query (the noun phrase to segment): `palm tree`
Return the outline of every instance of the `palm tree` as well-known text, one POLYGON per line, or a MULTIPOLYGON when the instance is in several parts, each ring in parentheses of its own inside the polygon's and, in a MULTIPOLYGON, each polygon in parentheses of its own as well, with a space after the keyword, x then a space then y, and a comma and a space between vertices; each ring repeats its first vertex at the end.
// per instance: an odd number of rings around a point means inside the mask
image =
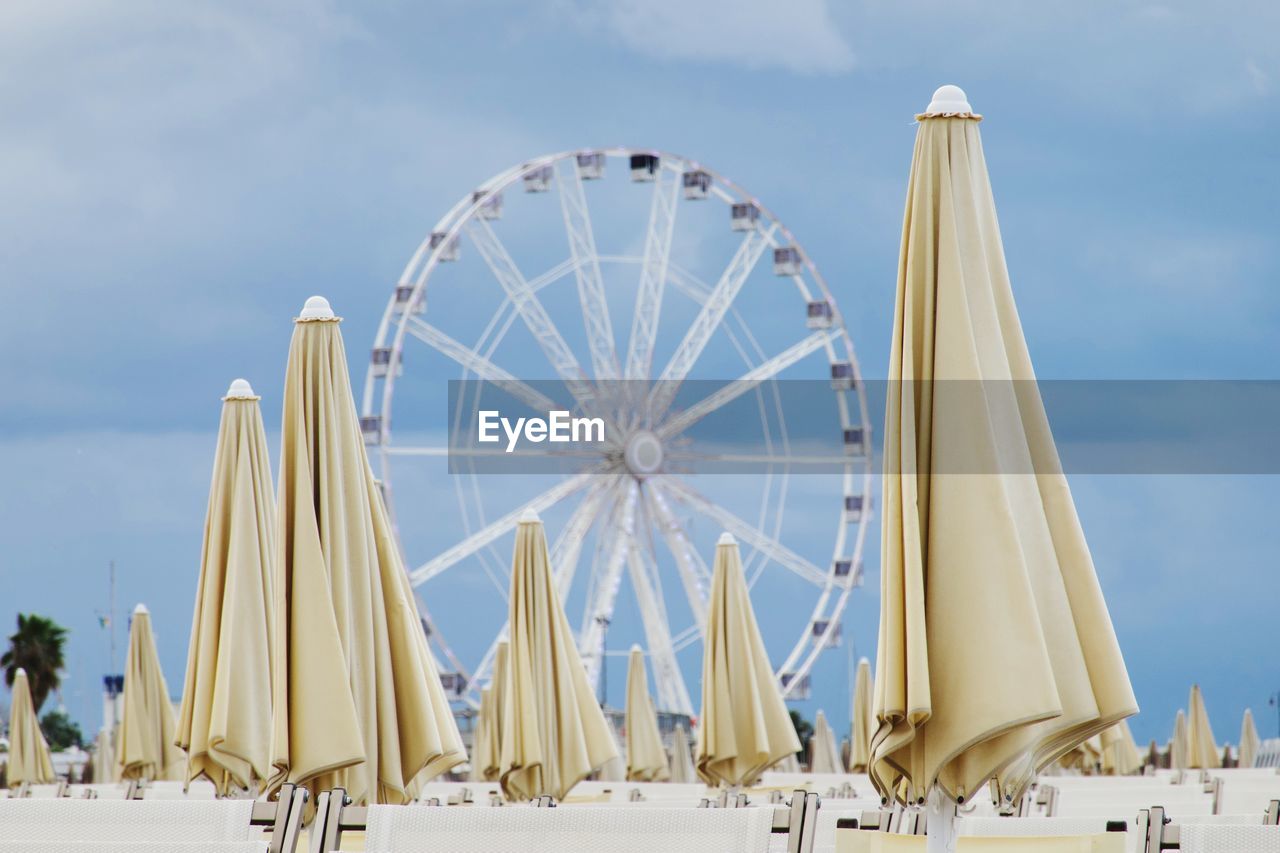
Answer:
POLYGON ((35 709, 37 713, 49 694, 60 685, 61 670, 64 666, 64 645, 68 631, 51 619, 34 614, 20 614, 17 618, 17 632, 9 637, 10 647, 0 658, 0 666, 4 667, 5 683, 11 688, 18 668, 26 670, 35 709))

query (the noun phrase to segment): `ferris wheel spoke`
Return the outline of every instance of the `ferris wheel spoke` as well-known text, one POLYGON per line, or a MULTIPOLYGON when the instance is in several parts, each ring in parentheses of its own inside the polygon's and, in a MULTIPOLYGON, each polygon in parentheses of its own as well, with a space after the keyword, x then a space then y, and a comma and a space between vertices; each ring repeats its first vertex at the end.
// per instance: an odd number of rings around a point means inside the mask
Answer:
POLYGON ((472 534, 462 541, 431 560, 424 563, 410 573, 410 580, 415 586, 424 583, 457 563, 484 548, 515 527, 521 515, 527 512, 541 513, 573 494, 588 486, 598 474, 591 470, 565 480, 545 492, 472 534))
POLYGON ((465 667, 444 640, 442 636, 435 628, 435 622, 421 595, 415 591, 414 595, 419 613, 419 617, 426 635, 428 643, 428 650, 437 664, 438 669, 458 673, 469 682, 471 676, 465 667), (443 662, 434 649, 439 649, 440 654, 444 656, 443 662), (442 662, 449 666, 441 666, 442 662))
POLYGON ((478 219, 468 223, 467 231, 482 258, 503 289, 556 372, 580 404, 587 407, 594 394, 578 362, 544 307, 527 282, 493 229, 486 220, 478 219))
POLYGON ((672 647, 678 653, 703 638, 703 633, 696 625, 692 625, 683 630, 672 637, 672 647))
POLYGON ((605 634, 611 620, 623 570, 626 565, 627 555, 635 540, 635 519, 639 496, 639 486, 630 478, 622 482, 622 492, 612 514, 613 524, 606 540, 604 564, 594 575, 581 630, 579 647, 590 685, 596 685, 600 671, 605 634))
POLYGON ((674 560, 697 628, 701 630, 705 625, 707 601, 710 586, 711 574, 701 556, 693 546, 686 532, 661 491, 653 487, 654 481, 648 480, 643 491, 652 519, 674 560))
POLYGON ((716 522, 732 535, 761 552, 772 561, 796 574, 803 579, 821 588, 825 588, 829 581, 828 574, 809 561, 733 513, 712 503, 679 479, 665 476, 660 479, 662 488, 668 490, 676 500, 706 516, 716 522))
POLYGON ((655 177, 639 281, 629 340, 624 378, 631 380, 647 379, 650 375, 653 351, 658 330, 663 293, 667 276, 681 184, 681 169, 659 169, 655 177))
POLYGON ((860 457, 841 455, 773 453, 732 453, 688 451, 676 449, 667 453, 665 457, 673 461, 710 462, 766 466, 776 466, 784 468, 801 467, 846 466, 856 464, 861 461, 860 457))
POLYGON ((411 316, 406 327, 409 333, 472 372, 480 379, 491 382, 502 390, 523 401, 536 411, 545 412, 558 408, 551 400, 528 384, 492 362, 489 358, 476 352, 420 318, 411 316))
POLYGON ((649 399, 649 411, 653 417, 660 417, 672 402, 680 384, 693 368, 766 248, 770 245, 777 226, 772 224, 766 232, 756 228, 749 230, 715 286, 654 386, 649 399))
POLYGON ((668 439, 681 433, 703 418, 782 372, 807 356, 825 346, 830 339, 830 333, 826 331, 817 331, 748 371, 737 379, 727 383, 715 392, 686 409, 671 416, 656 430, 661 439, 668 439))
POLYGON ((646 558, 647 554, 633 541, 628 554, 628 564, 642 619, 660 710, 689 715, 693 714, 692 704, 672 646, 670 628, 663 602, 661 585, 654 565, 646 558))
POLYGON ((563 169, 557 164, 555 171, 565 228, 575 268, 579 296, 595 379, 600 380, 615 380, 620 374, 614 338, 589 211, 579 168, 574 157, 572 177, 566 177, 563 169))

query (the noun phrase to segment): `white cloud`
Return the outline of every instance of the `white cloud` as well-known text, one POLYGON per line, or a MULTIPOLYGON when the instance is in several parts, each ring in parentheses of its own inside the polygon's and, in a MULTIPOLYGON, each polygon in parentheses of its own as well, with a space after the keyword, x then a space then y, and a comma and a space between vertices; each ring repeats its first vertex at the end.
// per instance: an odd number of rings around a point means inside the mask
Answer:
POLYGON ((829 74, 850 71, 855 65, 854 53, 836 24, 827 0, 796 0, 783 4, 759 0, 623 0, 600 2, 589 0, 567 7, 586 29, 607 31, 638 53, 660 59, 702 62, 724 62, 754 69, 778 68, 804 74, 829 74))
POLYGON ((1182 114, 1210 116, 1255 104, 1268 90, 1258 84, 1280 69, 1280 49, 1272 35, 1280 24, 1280 6, 1263 0, 1233 4, 1229 13, 1217 5, 1180 1, 1152 4, 1090 0, 1068 4, 1030 4, 1017 0, 970 0, 966 2, 903 0, 893 3, 849 3, 847 28, 862 69, 934 70, 958 84, 988 82, 992 88, 1015 82, 1049 109, 1120 113, 1136 118, 1182 114))

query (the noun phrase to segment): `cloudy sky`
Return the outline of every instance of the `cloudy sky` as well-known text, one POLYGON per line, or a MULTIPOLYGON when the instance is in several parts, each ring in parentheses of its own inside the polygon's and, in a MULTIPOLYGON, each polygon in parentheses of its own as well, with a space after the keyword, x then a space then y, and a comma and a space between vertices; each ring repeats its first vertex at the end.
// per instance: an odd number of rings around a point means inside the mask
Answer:
MULTIPOLYGON (((1067 10, 1023 3, 858 2, 731 0, 380 3, 10 2, 0 5, 0 415, 0 626, 23 610, 50 614, 73 630, 63 702, 90 729, 98 724, 97 680, 108 664, 107 639, 96 618, 107 606, 107 561, 118 563, 118 613, 145 599, 152 610, 170 687, 181 681, 220 394, 235 375, 252 379, 273 432, 292 317, 308 294, 325 293, 344 317, 349 352, 365 353, 403 264, 442 212, 487 176, 539 153, 610 144, 648 145, 703 159, 751 189, 797 233, 833 288, 867 376, 884 375, 912 117, 943 82, 962 84, 978 112, 1023 324, 1040 376, 1059 378, 1276 378, 1280 323, 1276 138, 1280 8, 1270 3, 1072 3, 1067 10)), ((1165 738, 1193 680, 1202 683, 1219 740, 1236 740, 1241 710, 1252 705, 1265 735, 1277 732, 1266 698, 1280 687, 1274 662, 1277 482, 1268 477, 1093 476, 1071 483, 1143 711, 1132 727, 1138 739, 1165 738)), ((813 702, 845 726, 847 653, 871 654, 875 642, 875 545, 868 550, 868 583, 846 613, 846 649, 822 666, 813 702)))

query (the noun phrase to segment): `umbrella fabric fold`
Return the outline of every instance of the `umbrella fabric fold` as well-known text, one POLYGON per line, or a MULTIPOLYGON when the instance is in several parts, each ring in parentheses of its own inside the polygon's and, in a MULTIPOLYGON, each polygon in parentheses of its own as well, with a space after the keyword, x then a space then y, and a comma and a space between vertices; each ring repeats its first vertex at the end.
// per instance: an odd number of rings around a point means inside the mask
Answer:
POLYGON ((496 648, 488 690, 490 691, 489 724, 491 730, 481 766, 484 781, 499 781, 501 775, 502 745, 502 730, 507 678, 509 643, 505 640, 499 642, 496 648))
POLYGON ((416 786, 467 759, 425 633, 379 489, 367 459, 350 383, 339 322, 323 297, 311 297, 295 322, 285 381, 277 505, 277 555, 274 566, 273 786, 287 780, 319 790, 342 786, 356 802, 401 803, 410 799, 416 786))
POLYGON ((831 774, 843 772, 839 756, 839 749, 836 743, 834 733, 827 720, 824 711, 820 709, 816 713, 813 733, 810 740, 810 772, 815 773, 831 774))
POLYGON ((271 567, 275 546, 275 509, 266 438, 257 398, 246 380, 233 381, 223 404, 205 524, 202 558, 194 611, 182 703, 178 718, 177 745, 188 753, 187 778, 207 777, 224 797, 233 789, 258 791, 271 774, 271 567))
POLYGON ((92 780, 98 784, 108 784, 118 781, 120 769, 115 760, 114 745, 115 738, 113 732, 104 727, 100 729, 95 739, 92 762, 92 780))
POLYGON ((737 541, 725 532, 717 544, 705 632, 702 677, 702 701, 697 744, 697 772, 709 784, 739 786, 753 782, 761 773, 801 748, 760 635, 744 575, 737 541))
POLYGON ((627 767, 623 752, 618 746, 623 740, 613 717, 607 715, 606 720, 609 733, 615 748, 615 754, 599 767, 595 774, 595 778, 599 781, 618 782, 627 781, 627 767))
POLYGON ((502 703, 501 746, 501 785, 508 800, 524 801, 548 794, 561 801, 580 780, 618 755, 617 747, 588 680, 552 576, 544 529, 537 517, 529 514, 518 522, 513 559, 509 614, 509 646, 502 703))
POLYGON ((38 716, 31 695, 28 677, 24 668, 17 668, 12 686, 9 725, 9 750, 7 758, 7 783, 11 789, 24 783, 33 784, 49 784, 56 780, 48 745, 40 728, 38 716))
POLYGON ((673 736, 670 763, 671 771, 670 782, 689 784, 699 781, 693 761, 688 735, 683 723, 677 723, 673 736))
POLYGON ((626 779, 630 781, 666 781, 670 776, 670 766, 663 746, 656 713, 649 693, 643 651, 637 646, 633 646, 629 655, 625 717, 626 739, 626 779))
POLYGON ((880 794, 920 802, 935 784, 951 799, 967 798, 994 776, 1002 794, 1016 799, 1038 771, 1068 750, 1138 710, 1122 657, 1044 411, 1013 298, 979 132, 979 121, 959 89, 945 86, 919 121, 904 218, 886 408, 880 621, 875 696, 877 722, 870 772, 880 794))
POLYGON ((184 778, 184 756, 175 743, 177 730, 173 706, 158 658, 149 612, 144 605, 138 604, 132 616, 123 686, 122 717, 119 726, 116 760, 120 769, 120 778, 146 781, 163 780, 176 781, 184 778))
POLYGON ((1133 739, 1127 720, 1123 720, 1101 734, 1102 752, 1102 769, 1104 773, 1116 775, 1130 775, 1136 773, 1142 769, 1144 761, 1133 739))
POLYGON ((1192 685, 1189 701, 1189 713, 1187 721, 1187 766, 1192 769, 1205 769, 1221 767, 1221 753, 1215 741, 1199 685, 1192 685))
POLYGON ((875 714, 873 700, 874 685, 869 660, 864 657, 859 660, 856 672, 852 706, 849 768, 850 772, 865 772, 870 762, 870 747, 872 738, 876 730, 875 714))
POLYGON ((1254 766, 1255 761, 1260 742, 1258 733, 1251 710, 1246 708, 1242 717, 1241 732, 1239 741, 1237 762, 1240 768, 1249 768, 1254 766))

